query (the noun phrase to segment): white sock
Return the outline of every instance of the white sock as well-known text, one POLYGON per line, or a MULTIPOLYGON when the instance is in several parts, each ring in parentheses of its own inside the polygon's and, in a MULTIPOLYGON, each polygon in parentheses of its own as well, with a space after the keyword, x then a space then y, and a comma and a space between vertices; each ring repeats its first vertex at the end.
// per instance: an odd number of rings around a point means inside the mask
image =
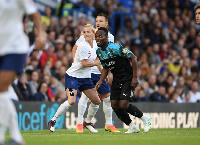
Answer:
POLYGON ((111 126, 112 124, 112 109, 110 99, 110 97, 106 97, 108 98, 104 98, 103 101, 103 109, 105 116, 106 124, 107 126, 111 126))
POLYGON ((61 104, 57 111, 51 120, 53 120, 57 121, 58 118, 68 110, 71 106, 68 102, 69 101, 65 101, 65 102, 61 104))
POLYGON ((18 124, 15 112, 16 112, 16 109, 12 101, 10 99, 9 104, 9 115, 10 121, 9 119, 9 124, 8 128, 10 133, 11 138, 18 143, 23 143, 23 140, 19 130, 18 124))
POLYGON ((85 112, 87 107, 87 103, 89 99, 83 92, 82 94, 78 104, 78 113, 77 124, 83 124, 83 116, 85 112))
POLYGON ((91 123, 92 119, 98 110, 99 109, 99 105, 96 105, 92 103, 89 105, 88 112, 88 114, 86 120, 84 120, 88 123, 91 123))
POLYGON ((13 103, 10 99, 8 95, 8 92, 1 92, 0 95, 0 127, 0 143, 4 142, 5 138, 5 136, 4 131, 5 133, 5 128, 9 128, 10 135, 13 140, 19 143, 22 143, 23 141, 23 140, 18 127, 18 124, 16 116, 16 111, 15 107, 13 103), (3 132, 3 136, 2 134, 3 132))

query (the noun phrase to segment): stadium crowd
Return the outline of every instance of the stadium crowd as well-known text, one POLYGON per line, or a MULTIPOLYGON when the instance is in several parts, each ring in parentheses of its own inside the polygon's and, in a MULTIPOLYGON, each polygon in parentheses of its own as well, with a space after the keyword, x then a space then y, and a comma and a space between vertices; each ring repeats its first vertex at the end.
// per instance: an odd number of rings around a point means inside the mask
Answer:
MULTIPOLYGON (((194 14, 194 10, 190 8, 190 0, 186 0, 182 6, 178 0, 127 0, 127 2, 120 0, 92 0, 89 3, 87 0, 77 1, 91 9, 95 9, 94 19, 98 13, 105 13, 110 17, 113 11, 122 11, 129 12, 135 10, 137 21, 125 16, 124 27, 118 27, 116 18, 115 42, 122 44, 132 51, 138 58, 138 77, 140 85, 135 89, 134 98, 134 102, 159 102, 182 103, 194 103, 200 101, 200 76, 199 72, 200 66, 200 37, 198 31, 199 26, 195 24, 194 14), (132 27, 134 23, 137 23, 137 28, 132 27)), ((34 34, 38 33, 27 15, 24 19, 24 30, 28 37, 30 42, 30 50, 27 57, 24 74, 18 77, 9 89, 9 92, 13 94, 13 100, 34 101, 62 101, 66 100, 65 85, 65 75, 66 71, 72 63, 72 48, 76 41, 78 39, 85 24, 93 22, 85 17, 80 17, 74 23, 74 19, 71 15, 65 16, 58 16, 50 7, 46 7, 44 16, 42 14, 43 28, 47 33, 47 38, 46 49, 44 52, 34 49, 34 34)), ((112 84, 112 75, 109 73, 110 84, 112 84)), ((76 97, 78 101, 80 95, 76 97)))

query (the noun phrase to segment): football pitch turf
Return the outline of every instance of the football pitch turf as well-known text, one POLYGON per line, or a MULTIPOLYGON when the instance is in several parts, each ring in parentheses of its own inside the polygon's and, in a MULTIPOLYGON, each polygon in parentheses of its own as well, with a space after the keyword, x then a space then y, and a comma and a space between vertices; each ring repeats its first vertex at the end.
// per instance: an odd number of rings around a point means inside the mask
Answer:
MULTIPOLYGON (((141 129, 140 133, 126 134, 124 132, 128 131, 124 129, 120 129, 121 133, 116 133, 108 132, 102 129, 98 129, 99 133, 91 133, 87 130, 85 128, 83 133, 76 133, 75 130, 67 130, 63 129, 61 130, 57 130, 53 133, 48 130, 34 131, 33 130, 29 131, 21 131, 23 137, 25 141, 26 145, 200 145, 200 128, 193 128, 195 129, 188 128, 190 129, 151 129, 148 133, 144 133, 143 129, 141 129)), ((6 134, 6 140, 10 139, 9 138, 9 136, 7 132, 6 134)))

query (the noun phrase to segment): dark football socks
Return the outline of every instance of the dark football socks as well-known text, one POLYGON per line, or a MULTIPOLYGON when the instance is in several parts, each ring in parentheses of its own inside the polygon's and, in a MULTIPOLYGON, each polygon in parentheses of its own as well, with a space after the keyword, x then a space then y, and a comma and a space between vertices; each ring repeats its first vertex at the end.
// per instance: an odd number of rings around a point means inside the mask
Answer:
POLYGON ((129 125, 132 121, 130 118, 128 113, 121 109, 116 110, 118 111, 114 111, 119 119, 127 125, 129 125))
POLYGON ((136 117, 141 118, 143 115, 143 113, 135 106, 131 104, 129 104, 128 109, 126 111, 132 115, 136 117))

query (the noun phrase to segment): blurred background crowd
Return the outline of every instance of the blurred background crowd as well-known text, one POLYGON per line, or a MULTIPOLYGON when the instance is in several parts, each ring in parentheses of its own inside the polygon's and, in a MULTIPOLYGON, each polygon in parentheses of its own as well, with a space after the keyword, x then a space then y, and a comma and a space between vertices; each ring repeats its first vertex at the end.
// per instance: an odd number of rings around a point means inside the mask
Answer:
MULTIPOLYGON (((80 35, 84 25, 90 23, 95 25, 95 18, 100 13, 106 13, 109 18, 109 28, 115 37, 115 42, 123 45, 134 53, 138 59, 138 73, 139 85, 135 90, 133 102, 158 102, 181 103, 192 103, 199 102, 200 98, 200 75, 199 71, 200 67, 200 39, 199 32, 200 26, 195 24, 195 14, 190 0, 112 0, 60 0, 56 9, 46 6, 44 12, 41 12, 42 16, 43 28, 47 33, 47 41, 45 51, 39 51, 35 49, 33 44, 37 31, 27 16, 24 17, 24 30, 28 37, 30 42, 30 48, 24 68, 24 74, 18 77, 9 88, 9 92, 12 93, 12 99, 16 101, 64 101, 67 97, 65 91, 65 76, 66 70, 72 65, 72 57, 71 50, 80 35), (77 17, 70 13, 70 9, 84 9, 90 12, 90 17, 84 14, 77 17)), ((112 74, 109 74, 110 84, 112 84, 112 74)), ((79 100, 80 94, 77 97, 77 101, 79 100)))

